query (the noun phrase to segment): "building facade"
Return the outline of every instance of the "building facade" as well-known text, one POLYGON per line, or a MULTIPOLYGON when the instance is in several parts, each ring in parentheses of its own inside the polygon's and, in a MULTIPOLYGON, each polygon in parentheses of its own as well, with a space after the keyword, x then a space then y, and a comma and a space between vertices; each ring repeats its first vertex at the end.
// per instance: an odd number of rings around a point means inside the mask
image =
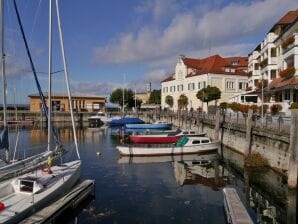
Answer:
POLYGON ((275 103, 279 103, 283 108, 282 112, 287 112, 289 105, 293 102, 298 102, 298 10, 287 12, 278 22, 274 24, 263 40, 254 50, 249 56, 248 68, 249 76, 248 84, 249 88, 246 95, 257 95, 257 103, 267 103, 269 106, 275 103))
POLYGON ((135 93, 135 99, 139 100, 143 103, 140 104, 148 104, 148 101, 150 97, 151 91, 151 83, 147 83, 146 86, 146 92, 135 93))
POLYGON ((182 55, 181 55, 178 60, 176 65, 175 72, 161 82, 161 107, 166 108, 170 107, 166 104, 165 99, 168 95, 173 97, 173 110, 178 110, 178 99, 183 93, 188 99, 188 104, 187 109, 197 109, 201 108, 206 111, 207 107, 206 103, 203 104, 196 96, 198 91, 208 86, 208 85, 218 87, 221 92, 221 99, 218 100, 218 103, 223 102, 227 102, 232 95, 245 92, 248 79, 247 72, 247 65, 248 61, 247 57, 232 57, 224 58, 218 55, 214 55, 206 58, 200 59, 188 58, 182 55))
MULTIPOLYGON (((107 109, 105 108, 106 98, 104 97, 98 96, 78 95, 78 94, 72 96, 72 102, 74 110, 80 112, 89 112, 104 111, 107 109)), ((67 94, 53 94, 52 99, 52 107, 53 111, 67 112, 70 111, 69 103, 67 94)), ((32 94, 28 96, 30 100, 30 111, 33 112, 38 112, 42 110, 39 95, 37 94, 32 94)), ((47 93, 44 94, 46 102, 48 105, 48 98, 47 93)))

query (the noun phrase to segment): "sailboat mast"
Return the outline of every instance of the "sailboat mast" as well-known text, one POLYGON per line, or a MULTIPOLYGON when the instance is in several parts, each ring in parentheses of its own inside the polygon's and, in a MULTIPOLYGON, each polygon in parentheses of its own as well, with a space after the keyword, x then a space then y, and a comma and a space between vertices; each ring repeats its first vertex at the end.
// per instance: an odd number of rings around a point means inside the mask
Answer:
POLYGON ((78 158, 80 159, 80 154, 79 154, 77 138, 76 129, 74 118, 72 100, 71 93, 69 83, 69 79, 67 66, 64 48, 64 45, 62 31, 60 19, 59 4, 59 2, 60 1, 56 0, 56 5, 57 17, 59 33, 61 49, 62 56, 64 69, 65 78, 68 95, 69 101, 69 107, 71 115, 72 125, 73 130, 74 140, 75 145, 78 158))
POLYGON ((5 62, 4 43, 4 13, 3 4, 3 0, 0 0, 0 10, 1 18, 0 16, 1 21, 0 23, 1 29, 0 27, 1 37, 1 57, 2 77, 2 81, 3 89, 2 87, 3 95, 3 116, 4 128, 7 127, 7 95, 6 97, 7 91, 7 86, 5 70, 5 62))
POLYGON ((47 146, 48 151, 50 151, 51 143, 51 123, 52 105, 52 101, 51 97, 52 93, 52 76, 51 78, 52 72, 52 0, 49 0, 49 42, 48 63, 48 148, 47 146))
POLYGON ((8 131, 7 116, 7 86, 5 70, 5 59, 4 40, 4 15, 3 0, 0 0, 0 26, 1 26, 0 30, 1 34, 0 33, 1 39, 0 43, 1 45, 0 49, 1 51, 1 59, 2 75, 2 79, 3 103, 3 116, 4 130, 3 130, 6 136, 5 137, 6 141, 5 148, 5 158, 6 162, 10 162, 9 147, 8 131))

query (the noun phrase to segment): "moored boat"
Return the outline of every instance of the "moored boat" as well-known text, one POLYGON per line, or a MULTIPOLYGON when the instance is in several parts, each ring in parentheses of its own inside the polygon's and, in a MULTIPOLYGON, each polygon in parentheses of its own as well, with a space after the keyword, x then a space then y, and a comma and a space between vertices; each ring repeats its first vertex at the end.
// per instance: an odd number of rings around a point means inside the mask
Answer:
POLYGON ((80 171, 81 161, 77 160, 58 166, 51 167, 51 172, 45 172, 41 169, 25 175, 0 183, 1 190, 0 195, 0 223, 17 223, 45 206, 54 200, 59 196, 64 194, 69 191, 80 178, 80 171))
POLYGON ((219 146, 219 141, 213 141, 208 137, 186 137, 184 136, 178 140, 175 144, 138 144, 122 145, 116 146, 122 156, 155 156, 165 155, 188 154, 193 154, 208 151, 217 150, 219 146))
POLYGON ((172 123, 164 122, 154 122, 156 123, 148 124, 125 124, 125 128, 130 129, 164 129, 168 130, 172 128, 172 123))
POLYGON ((136 117, 125 117, 123 118, 117 119, 113 119, 109 122, 109 126, 123 126, 127 124, 143 124, 144 122, 144 121, 136 117))
POLYGON ((154 134, 134 135, 130 135, 129 137, 131 142, 134 143, 161 143, 159 144, 166 143, 174 143, 178 141, 182 136, 187 136, 192 137, 190 136, 197 137, 202 137, 206 135, 205 133, 199 133, 195 131, 189 130, 183 130, 177 129, 176 131, 172 132, 162 132, 154 134))

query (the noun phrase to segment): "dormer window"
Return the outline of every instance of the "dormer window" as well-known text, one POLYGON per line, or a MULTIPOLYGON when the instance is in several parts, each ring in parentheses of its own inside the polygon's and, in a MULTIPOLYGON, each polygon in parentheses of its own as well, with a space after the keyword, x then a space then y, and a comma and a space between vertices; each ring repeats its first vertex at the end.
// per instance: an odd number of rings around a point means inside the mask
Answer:
POLYGON ((237 60, 233 60, 232 62, 231 60, 231 65, 235 65, 234 66, 239 64, 239 61, 237 60))

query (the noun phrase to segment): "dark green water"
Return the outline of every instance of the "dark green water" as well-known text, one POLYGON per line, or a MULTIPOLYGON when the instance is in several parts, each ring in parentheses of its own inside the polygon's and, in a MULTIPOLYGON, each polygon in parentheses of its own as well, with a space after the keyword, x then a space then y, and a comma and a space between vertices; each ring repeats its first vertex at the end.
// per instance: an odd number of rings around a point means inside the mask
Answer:
MULTIPOLYGON (((236 188, 241 199, 247 208, 250 215, 255 222, 264 223, 296 223, 296 192, 287 193, 286 179, 270 170, 264 171, 250 172, 242 168, 243 161, 241 156, 231 151, 224 150, 225 163, 218 154, 210 154, 179 157, 129 158, 125 157, 121 158, 115 147, 119 141, 118 137, 111 136, 110 130, 92 129, 84 128, 77 131, 82 162, 81 179, 95 179, 96 183, 95 190, 95 198, 86 200, 80 208, 63 215, 56 223, 136 223, 226 223, 223 205, 223 196, 222 189, 228 186, 236 188), (191 163, 200 160, 211 160, 210 164, 200 165, 191 163), (97 152, 101 152, 101 156, 96 156, 97 152), (291 202, 288 210, 287 201, 291 202)), ((46 131, 42 130, 22 130, 21 135, 21 148, 33 145, 46 144, 46 131)), ((72 137, 70 128, 60 128, 58 132, 63 143, 68 146, 72 145, 72 137)), ((68 157, 75 156, 74 151, 68 153, 68 157)), ((11 138, 15 138, 12 133, 11 138)))

